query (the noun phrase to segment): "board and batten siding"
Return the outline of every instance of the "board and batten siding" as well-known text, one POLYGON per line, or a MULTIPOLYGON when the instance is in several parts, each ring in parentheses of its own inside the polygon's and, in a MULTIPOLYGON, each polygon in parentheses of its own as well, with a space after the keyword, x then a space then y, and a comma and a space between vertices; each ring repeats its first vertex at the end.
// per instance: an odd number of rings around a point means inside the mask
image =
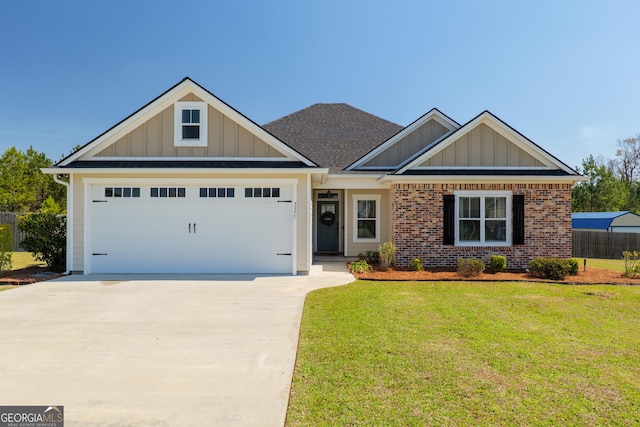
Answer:
POLYGON ((429 120, 423 125, 388 148, 376 156, 368 162, 363 165, 367 167, 376 166, 398 166, 405 160, 450 131, 435 120, 429 120))
POLYGON ((422 167, 465 166, 490 167, 544 167, 545 165, 500 134, 485 124, 481 124, 449 145, 441 151, 435 154, 420 165, 422 167))
MULTIPOLYGON (((265 142, 214 108, 208 105, 208 130, 206 147, 174 147, 174 106, 169 107, 112 144, 96 155, 98 159, 102 157, 243 157, 281 158, 284 156, 265 142)), ((192 95, 184 97, 180 101, 202 101, 198 98, 192 95)))

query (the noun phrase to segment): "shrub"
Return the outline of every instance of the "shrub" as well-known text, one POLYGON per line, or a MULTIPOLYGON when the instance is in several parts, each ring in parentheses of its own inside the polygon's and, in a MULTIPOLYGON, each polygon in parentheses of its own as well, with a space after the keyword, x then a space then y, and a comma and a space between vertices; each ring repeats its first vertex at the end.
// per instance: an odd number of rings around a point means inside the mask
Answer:
POLYGON ((625 267, 624 275, 630 278, 634 278, 640 275, 640 257, 637 251, 624 251, 622 253, 624 260, 624 269, 625 267))
POLYGON ((494 273, 499 272, 503 272, 506 268, 506 256, 492 255, 491 255, 490 259, 490 263, 489 267, 490 271, 494 273))
POLYGON ((529 264, 530 268, 530 274, 535 277, 552 280, 563 280, 568 275, 576 275, 578 271, 578 261, 574 259, 550 258, 540 257, 531 260, 529 264))
POLYGON ((485 269, 485 265, 483 261, 474 259, 458 258, 458 267, 457 269, 458 273, 464 277, 471 277, 476 276, 482 273, 485 269))
POLYGON ((565 259, 569 266, 569 271, 568 275, 570 276, 574 276, 578 274, 579 268, 579 261, 574 258, 565 259))
POLYGON ((366 251, 360 254, 359 253, 358 258, 365 260, 368 264, 373 264, 378 263, 380 258, 379 253, 378 251, 366 251))
POLYGON ((347 265, 351 273, 362 273, 373 270, 372 269, 372 267, 368 264, 366 260, 362 259, 357 261, 351 262, 347 265))
POLYGON ((47 199, 42 202, 39 212, 45 213, 60 214, 62 213, 62 210, 55 200, 50 195, 47 199))
POLYGON ((385 270, 389 267, 394 264, 394 259, 397 249, 392 242, 387 242, 379 246, 379 250, 381 269, 385 270))
POLYGON ((66 250, 66 216, 43 212, 22 215, 18 219, 18 228, 28 235, 19 244, 27 251, 33 253, 36 260, 43 261, 54 271, 61 272, 65 270, 66 250))
POLYGON ((416 257, 417 258, 413 258, 412 261, 413 269, 416 271, 424 271, 424 269, 422 261, 420 258, 416 257))
POLYGON ((0 274, 10 270, 12 266, 12 253, 13 239, 12 235, 11 226, 7 224, 0 224, 0 274))

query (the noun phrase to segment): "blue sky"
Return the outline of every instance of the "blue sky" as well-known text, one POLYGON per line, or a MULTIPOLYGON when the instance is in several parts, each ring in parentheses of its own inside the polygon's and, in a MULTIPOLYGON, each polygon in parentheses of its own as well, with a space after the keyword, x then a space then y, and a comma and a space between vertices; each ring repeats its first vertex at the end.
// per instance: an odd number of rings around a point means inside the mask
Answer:
POLYGON ((212 1, 98 1, 0 1, 0 151, 14 145, 25 150, 31 145, 55 160, 78 144, 84 144, 188 76, 261 125, 318 102, 343 102, 405 126, 435 106, 461 124, 487 109, 572 167, 577 166, 590 154, 614 158, 617 141, 640 133, 640 32, 638 25, 640 2, 634 0, 476 1, 376 0, 212 1))

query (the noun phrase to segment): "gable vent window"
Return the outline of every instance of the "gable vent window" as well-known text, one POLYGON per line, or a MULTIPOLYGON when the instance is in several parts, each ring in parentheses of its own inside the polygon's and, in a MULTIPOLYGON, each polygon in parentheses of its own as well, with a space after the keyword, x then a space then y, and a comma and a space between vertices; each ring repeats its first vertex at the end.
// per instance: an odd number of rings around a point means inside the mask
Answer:
POLYGON ((203 102, 177 102, 174 106, 174 120, 175 124, 174 137, 174 145, 178 147, 201 147, 207 145, 207 104, 203 102))

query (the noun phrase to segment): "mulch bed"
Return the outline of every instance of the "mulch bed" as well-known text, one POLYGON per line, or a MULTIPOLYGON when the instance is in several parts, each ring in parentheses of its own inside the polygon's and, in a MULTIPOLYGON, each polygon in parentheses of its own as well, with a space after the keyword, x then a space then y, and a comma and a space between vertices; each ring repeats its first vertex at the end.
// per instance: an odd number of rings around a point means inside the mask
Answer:
MULTIPOLYGON (((390 268, 386 271, 375 270, 371 272, 361 273, 354 273, 355 278, 363 280, 390 281, 486 281, 494 282, 499 281, 519 281, 576 284, 604 284, 627 285, 640 285, 640 278, 631 279, 618 272, 602 269, 587 267, 586 271, 580 269, 577 276, 568 276, 562 281, 552 281, 533 277, 525 272, 482 273, 478 276, 467 278, 454 271, 412 271, 390 268)), ((22 269, 11 271, 0 278, 0 285, 25 285, 60 277, 64 274, 49 271, 46 267, 33 266, 22 269)))
POLYGON ((25 268, 11 271, 0 277, 0 285, 24 285, 52 279, 55 278, 60 277, 64 274, 51 272, 47 267, 32 266, 25 268))
POLYGON ((363 280, 390 281, 486 281, 494 282, 499 281, 518 281, 574 284, 604 284, 627 285, 640 285, 640 278, 631 279, 618 272, 609 270, 587 267, 586 272, 581 268, 577 276, 568 276, 562 281, 552 281, 533 277, 525 272, 482 273, 478 276, 468 278, 461 275, 454 271, 414 271, 398 270, 391 268, 386 271, 375 270, 371 272, 361 273, 354 273, 355 278, 363 280))

